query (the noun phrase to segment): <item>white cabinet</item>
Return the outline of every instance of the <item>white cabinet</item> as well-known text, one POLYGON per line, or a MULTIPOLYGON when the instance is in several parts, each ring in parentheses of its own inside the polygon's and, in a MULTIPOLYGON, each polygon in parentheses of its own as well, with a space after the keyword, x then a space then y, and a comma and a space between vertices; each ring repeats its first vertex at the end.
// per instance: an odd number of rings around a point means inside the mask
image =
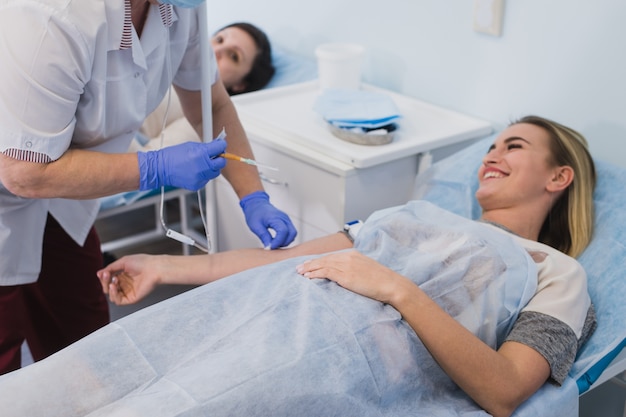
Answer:
MULTIPOLYGON (((365 219, 375 210, 405 203, 412 193, 414 180, 419 168, 421 155, 427 152, 453 150, 490 133, 492 129, 489 123, 387 91, 368 86, 363 88, 386 92, 393 98, 403 117, 398 122, 399 127, 391 143, 378 146, 357 145, 342 140, 331 134, 324 122, 311 108, 319 92, 316 81, 232 97, 252 146, 257 162, 276 167, 279 171, 259 169, 266 190, 274 205, 289 214, 298 231, 297 243, 338 231, 347 220, 365 219)), ((215 209, 217 250, 221 251, 235 248, 261 246, 259 240, 248 229, 234 193, 224 179, 220 178, 216 181, 215 209)))

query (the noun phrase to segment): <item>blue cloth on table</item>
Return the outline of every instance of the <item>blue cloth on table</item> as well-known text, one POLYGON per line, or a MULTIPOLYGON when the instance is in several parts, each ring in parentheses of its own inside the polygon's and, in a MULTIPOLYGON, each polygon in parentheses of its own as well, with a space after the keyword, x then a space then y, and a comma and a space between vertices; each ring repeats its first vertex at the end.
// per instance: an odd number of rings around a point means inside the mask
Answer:
MULTIPOLYGON (((488 416, 444 374, 415 334, 394 308, 347 290, 328 280, 308 280, 295 272, 295 266, 310 257, 302 257, 250 270, 204 286, 146 308, 107 326, 54 355, 17 372, 0 377, 0 406, 4 417, 87 415, 91 417, 124 415, 177 416, 329 416, 488 416)), ((520 310, 536 290, 536 268, 529 255, 508 236, 482 224, 448 213, 427 202, 415 202, 373 214, 365 223, 355 243, 357 249, 415 281, 449 313, 494 348, 501 343, 520 310)))
POLYGON ((388 125, 400 117, 399 111, 395 103, 391 97, 385 94, 373 91, 360 90, 326 89, 316 99, 313 109, 328 122, 338 127, 350 128, 357 127, 372 129, 388 125))

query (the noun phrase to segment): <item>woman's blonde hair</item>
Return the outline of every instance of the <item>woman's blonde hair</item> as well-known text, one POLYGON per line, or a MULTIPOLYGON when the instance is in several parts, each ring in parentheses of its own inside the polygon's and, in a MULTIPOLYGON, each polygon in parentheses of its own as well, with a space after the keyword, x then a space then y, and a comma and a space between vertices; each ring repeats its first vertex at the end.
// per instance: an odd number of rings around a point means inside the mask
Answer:
POLYGON ((587 142, 583 135, 572 129, 551 120, 537 116, 529 115, 516 121, 511 124, 525 123, 534 125, 544 129, 550 136, 550 146, 552 157, 552 162, 557 166, 570 166, 574 172, 573 181, 554 204, 543 225, 538 240, 563 252, 573 257, 579 256, 590 242, 593 234, 594 222, 593 195, 596 183, 596 174, 595 165, 589 152, 587 142))

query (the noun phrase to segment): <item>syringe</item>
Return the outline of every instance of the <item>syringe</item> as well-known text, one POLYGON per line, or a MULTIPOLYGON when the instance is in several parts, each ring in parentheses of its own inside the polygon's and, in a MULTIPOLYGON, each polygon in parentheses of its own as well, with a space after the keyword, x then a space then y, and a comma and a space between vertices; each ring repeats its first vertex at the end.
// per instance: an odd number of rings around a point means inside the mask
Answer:
POLYGON ((256 166, 260 168, 271 169, 269 170, 279 171, 279 169, 278 168, 259 163, 257 161, 247 158, 242 157, 234 154, 228 153, 223 153, 217 156, 219 156, 228 159, 242 162, 247 164, 256 166))
MULTIPOLYGON (((276 171, 280 171, 278 168, 259 163, 257 161, 247 158, 246 158, 230 153, 225 152, 217 156, 228 159, 237 161, 251 165, 256 166, 259 168, 263 168, 276 171)), ((226 139, 226 133, 223 127, 216 139, 226 139)))

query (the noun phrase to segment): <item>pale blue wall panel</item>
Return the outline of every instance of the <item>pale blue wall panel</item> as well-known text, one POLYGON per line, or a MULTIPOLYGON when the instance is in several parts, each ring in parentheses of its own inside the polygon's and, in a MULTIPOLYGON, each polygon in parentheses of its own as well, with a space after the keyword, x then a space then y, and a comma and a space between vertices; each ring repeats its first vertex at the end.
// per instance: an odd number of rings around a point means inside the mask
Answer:
POLYGON ((626 2, 619 0, 598 0, 593 2, 580 0, 505 0, 503 32, 500 38, 474 32, 472 25, 473 0, 324 0, 300 2, 238 0, 231 2, 208 2, 216 17, 211 23, 215 28, 235 20, 248 20, 262 26, 275 42, 294 52, 312 57, 317 44, 328 41, 356 41, 366 46, 368 51, 364 73, 365 81, 440 105, 484 118, 501 127, 512 119, 528 113, 543 115, 572 126, 587 135, 595 156, 626 166, 626 81, 626 2))

